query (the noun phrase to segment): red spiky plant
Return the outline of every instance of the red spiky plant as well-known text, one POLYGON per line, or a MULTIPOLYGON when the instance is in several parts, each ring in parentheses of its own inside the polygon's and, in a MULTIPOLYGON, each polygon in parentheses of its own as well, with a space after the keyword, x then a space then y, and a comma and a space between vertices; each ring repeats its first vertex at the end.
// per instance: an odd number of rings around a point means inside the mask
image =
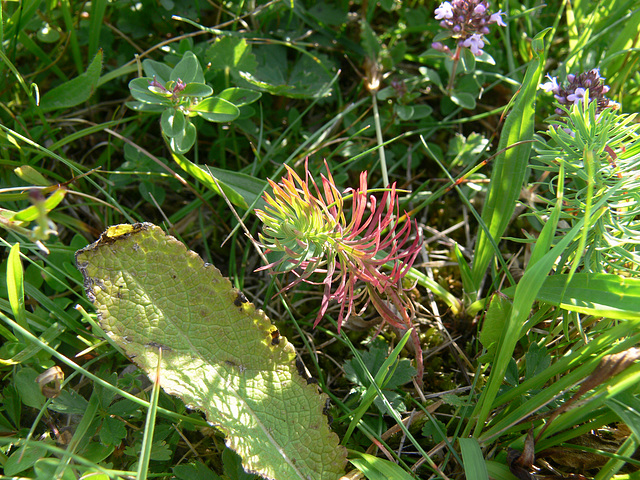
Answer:
POLYGON ((338 191, 326 161, 327 175, 321 175, 322 193, 305 164, 305 180, 286 164, 287 173, 279 183, 269 180, 274 196, 265 193, 266 208, 255 211, 264 225, 259 239, 268 252, 280 252, 280 258, 259 270, 268 269, 274 273, 292 273, 296 278, 282 289, 287 290, 302 282, 323 286, 324 290, 321 305, 314 326, 323 318, 331 300, 338 302, 341 306, 337 322, 339 329, 352 313, 356 304, 363 310, 370 302, 382 317, 383 321, 401 329, 411 329, 416 356, 418 383, 422 383, 423 368, 421 347, 417 331, 413 325, 414 307, 403 285, 403 278, 411 267, 421 247, 419 235, 405 248, 411 237, 412 223, 405 211, 403 224, 398 223, 400 216, 395 183, 385 190, 379 203, 367 189, 367 172, 360 173, 360 185, 356 190, 348 189, 342 194, 338 191), (344 209, 347 202, 351 203, 349 221, 344 209))

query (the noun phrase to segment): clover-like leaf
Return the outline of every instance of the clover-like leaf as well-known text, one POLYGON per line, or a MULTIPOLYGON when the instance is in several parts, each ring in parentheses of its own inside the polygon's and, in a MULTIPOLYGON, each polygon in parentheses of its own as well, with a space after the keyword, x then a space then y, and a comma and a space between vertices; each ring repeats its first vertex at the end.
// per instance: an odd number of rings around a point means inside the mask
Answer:
POLYGON ((285 480, 302 479, 336 480, 342 474, 346 460, 346 450, 338 445, 338 437, 329 430, 323 411, 325 399, 313 384, 309 384, 296 372, 294 347, 277 330, 262 311, 256 310, 214 266, 207 264, 195 253, 154 225, 144 224, 113 226, 93 244, 76 253, 77 266, 83 274, 87 296, 95 303, 101 326, 138 366, 154 376, 162 348, 160 383, 165 392, 178 396, 189 406, 204 411, 209 421, 226 434, 227 445, 241 455, 244 469, 271 479, 285 480))

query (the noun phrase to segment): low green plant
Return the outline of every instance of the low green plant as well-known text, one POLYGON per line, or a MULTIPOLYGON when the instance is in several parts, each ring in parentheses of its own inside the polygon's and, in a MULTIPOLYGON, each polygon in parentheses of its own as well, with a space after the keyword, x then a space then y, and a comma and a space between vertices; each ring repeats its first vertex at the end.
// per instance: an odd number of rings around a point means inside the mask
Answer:
POLYGON ((224 123, 233 121, 240 116, 240 108, 256 101, 261 97, 260 92, 235 87, 226 89, 214 96, 212 88, 206 84, 200 62, 193 52, 187 51, 173 68, 166 64, 147 59, 142 62, 146 76, 132 80, 129 84, 129 88, 136 101, 126 103, 134 111, 161 113, 160 124, 163 133, 167 138, 171 149, 177 153, 187 153, 196 142, 197 130, 192 118, 198 116, 210 122, 224 123))

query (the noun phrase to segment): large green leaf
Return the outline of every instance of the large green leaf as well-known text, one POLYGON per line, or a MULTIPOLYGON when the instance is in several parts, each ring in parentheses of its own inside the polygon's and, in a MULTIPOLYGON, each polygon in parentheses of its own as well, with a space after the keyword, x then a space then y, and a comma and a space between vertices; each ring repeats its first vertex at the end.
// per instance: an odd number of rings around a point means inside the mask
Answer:
POLYGON ((338 437, 329 430, 323 411, 325 396, 318 393, 317 386, 310 384, 296 372, 294 348, 285 338, 276 334, 277 330, 262 311, 255 309, 214 266, 207 264, 195 253, 154 225, 143 224, 112 226, 97 242, 76 253, 77 264, 84 277, 87 296, 95 303, 101 326, 135 363, 153 376, 162 350, 160 384, 166 392, 178 396, 189 406, 204 411, 209 421, 226 434, 228 445, 242 457, 245 469, 271 479, 337 479, 342 474, 346 460, 346 450, 338 445, 338 437))

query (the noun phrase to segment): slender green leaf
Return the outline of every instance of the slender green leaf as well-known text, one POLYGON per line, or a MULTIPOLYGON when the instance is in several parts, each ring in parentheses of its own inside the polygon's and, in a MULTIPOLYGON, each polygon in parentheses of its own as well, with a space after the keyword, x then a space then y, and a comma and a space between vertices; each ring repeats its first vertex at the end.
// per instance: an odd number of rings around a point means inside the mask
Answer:
POLYGON ((640 442, 640 399, 633 395, 626 392, 608 400, 605 403, 608 407, 612 409, 629 428, 635 437, 637 442, 640 442))
POLYGON ((467 480, 488 480, 489 478, 487 467, 478 442, 475 438, 460 438, 458 439, 460 446, 464 465, 465 475, 467 480))
POLYGON ((29 222, 36 220, 41 217, 42 211, 47 213, 56 208, 65 197, 67 191, 63 188, 58 188, 48 197, 45 200, 41 206, 33 205, 16 213, 10 220, 29 222))
MULTIPOLYGON (((516 207, 516 202, 519 197, 529 159, 531 144, 526 143, 511 147, 518 142, 532 140, 534 131, 535 107, 536 93, 544 65, 544 54, 542 49, 536 51, 537 57, 529 66, 521 87, 515 98, 514 106, 507 118, 500 137, 499 150, 507 149, 496 158, 493 169, 489 192, 482 213, 482 217, 489 229, 491 236, 498 242, 504 232, 516 207)), ((484 230, 479 230, 472 270, 473 280, 476 292, 495 252, 484 230)), ((547 32, 546 30, 535 36, 539 41, 547 32)))
POLYGON ((501 336, 498 346, 496 358, 491 371, 488 382, 482 393, 474 411, 476 418, 474 436, 478 437, 493 406, 493 402, 503 381, 506 370, 520 335, 521 330, 529 315, 536 296, 548 273, 565 249, 581 231, 584 221, 580 221, 560 242, 533 265, 529 265, 516 288, 512 310, 501 336))
MULTIPOLYGON (((7 267, 7 289, 8 297, 13 314, 16 321, 19 325, 28 330, 24 300, 24 279, 23 268, 20 256, 20 244, 16 243, 11 247, 8 258, 7 267)), ((21 338, 21 336, 16 332, 16 337, 21 338)))
POLYGON ((414 477, 395 463, 388 460, 364 453, 352 451, 350 453, 352 457, 348 460, 370 480, 414 480, 414 477))
POLYGON ((160 378, 162 374, 161 366, 162 364, 162 348, 158 348, 157 365, 156 366, 150 403, 146 419, 138 468, 137 480, 146 480, 149 468, 149 463, 151 459, 151 452, 153 444, 153 436, 155 428, 159 396, 161 388, 161 383, 160 378))
POLYGON ((40 108, 44 111, 58 110, 76 106, 88 100, 93 94, 96 89, 102 67, 102 60, 103 54, 101 49, 96 55, 84 73, 45 93, 42 97, 40 104, 40 108))
MULTIPOLYGON (((546 302, 564 309, 594 316, 625 320, 640 319, 640 279, 620 276, 613 274, 583 272, 585 273, 576 273, 566 287, 563 296, 563 289, 568 279, 568 275, 562 274, 553 275, 546 278, 537 295, 537 300, 546 302)), ((515 289, 511 287, 504 290, 505 294, 512 295, 515 289)))
POLYGON ((88 27, 89 37, 88 56, 91 57, 98 53, 98 47, 100 43, 100 37, 105 14, 108 3, 108 0, 92 0, 89 18, 89 29, 88 27))
POLYGON ((172 154, 173 158, 182 169, 203 183, 210 189, 221 195, 220 187, 232 204, 247 210, 251 204, 255 208, 264 208, 264 204, 261 196, 267 185, 266 181, 238 172, 234 172, 213 167, 204 166, 195 164, 182 155, 178 154, 172 154), (214 180, 213 176, 217 180, 218 186, 214 180))

